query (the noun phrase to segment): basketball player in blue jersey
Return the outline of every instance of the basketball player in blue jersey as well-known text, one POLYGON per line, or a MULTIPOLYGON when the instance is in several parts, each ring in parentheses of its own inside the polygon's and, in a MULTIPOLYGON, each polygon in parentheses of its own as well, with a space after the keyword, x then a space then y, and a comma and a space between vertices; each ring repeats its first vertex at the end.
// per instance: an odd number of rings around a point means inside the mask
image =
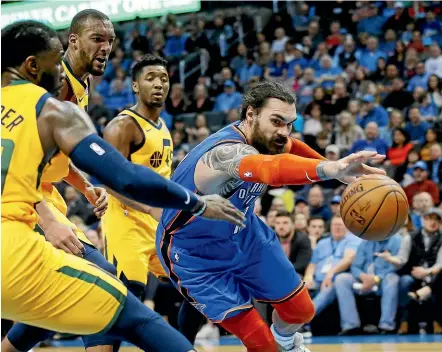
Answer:
POLYGON ((295 97, 280 84, 273 82, 261 82, 245 94, 242 106, 241 121, 228 126, 208 138, 191 151, 176 169, 172 180, 200 194, 216 193, 229 200, 246 214, 246 227, 242 228, 217 221, 208 221, 196 218, 188 212, 165 209, 157 231, 157 251, 171 280, 179 291, 190 303, 210 320, 217 323, 240 339, 250 352, 276 352, 279 346, 283 351, 306 352, 301 334, 296 331, 314 317, 314 306, 307 290, 284 253, 274 232, 253 213, 254 203, 269 184, 274 186, 304 184, 336 178, 348 182, 363 174, 386 174, 381 170, 363 164, 371 160, 381 160, 385 157, 373 152, 361 152, 336 161, 328 161, 302 142, 289 138, 296 115, 295 97), (270 330, 250 302, 253 297, 259 301, 268 302, 274 307, 273 322, 270 330))
MULTIPOLYGON (((2 43, 9 53, 17 42, 21 49, 14 49, 15 56, 7 57, 2 57, 2 86, 8 86, 10 82, 14 82, 21 79, 31 91, 40 85, 55 95, 59 95, 59 81, 61 61, 59 62, 61 44, 52 30, 46 26, 34 21, 18 22, 2 30, 2 43), (28 62, 33 62, 36 68, 29 69, 28 62), (19 60, 28 60, 23 62, 19 60)), ((155 206, 192 207, 205 216, 224 219, 241 223, 242 216, 226 202, 218 198, 211 197, 197 201, 197 205, 194 198, 183 190, 180 196, 174 193, 179 190, 166 181, 162 180, 148 191, 139 189, 139 194, 131 193, 136 190, 130 186, 129 193, 117 191, 123 199, 131 198, 143 201, 144 196, 150 199, 145 202, 155 206), (179 198, 184 202, 181 206, 179 198)), ((47 92, 40 106, 41 110, 38 121, 40 137, 46 152, 51 156, 57 149, 52 148, 51 141, 55 134, 63 130, 67 133, 63 138, 63 142, 78 138, 86 131, 90 131, 90 122, 84 120, 88 116, 73 108, 65 103, 56 103, 47 92)), ((165 333, 166 340, 175 338, 174 349, 178 351, 186 351, 190 349, 188 344, 158 316, 152 312, 138 307, 143 316, 141 320, 149 321, 151 337, 159 333, 165 333)), ((76 156, 72 153, 72 159, 88 172, 99 177, 105 184, 109 185, 109 179, 104 175, 110 164, 106 162, 102 170, 96 168, 98 163, 86 160, 93 149, 88 148, 76 156)), ((145 348, 149 346, 154 349, 161 350, 160 340, 153 342, 147 340, 147 331, 144 331, 145 337, 134 339, 126 333, 114 333, 110 336, 136 341, 138 346, 145 348)), ((116 189, 128 183, 133 176, 127 175, 110 187, 116 189)), ((27 335, 19 342, 36 339, 35 343, 39 342, 42 335, 27 335)), ((42 328, 46 328, 45 322, 41 322, 38 329, 32 330, 38 334, 45 333, 42 328)), ((62 146, 58 148, 68 155, 71 150, 62 146)), ((68 331, 64 325, 60 321, 60 331, 68 331)), ((95 147, 104 141, 98 141, 88 144, 95 147)), ((95 135, 88 135, 88 139, 96 139, 95 135)), ((128 295, 127 301, 131 302, 133 296, 128 295)), ((16 315, 15 320, 21 321, 20 315, 16 315)), ((151 174, 144 180, 152 180, 151 174)), ((118 163, 118 168, 122 166, 121 159, 118 163)), ((87 314, 87 309, 80 314, 87 314)), ((3 306, 7 306, 6 298, 3 306)), ((154 182, 159 179, 154 176, 154 182)), ((24 322, 34 322, 23 319, 24 322)), ((15 346, 9 346, 13 351, 15 346)), ((108 155, 113 153, 111 148, 108 155)), ((118 176, 114 172, 112 177, 118 176)), ((67 310, 65 315, 70 316, 67 310)), ((85 322, 89 319, 85 316, 85 322)), ((75 329, 70 332, 76 333, 75 329)), ((11 315, 5 316, 11 318, 11 315)), ((2 342, 2 351, 4 346, 2 342)))

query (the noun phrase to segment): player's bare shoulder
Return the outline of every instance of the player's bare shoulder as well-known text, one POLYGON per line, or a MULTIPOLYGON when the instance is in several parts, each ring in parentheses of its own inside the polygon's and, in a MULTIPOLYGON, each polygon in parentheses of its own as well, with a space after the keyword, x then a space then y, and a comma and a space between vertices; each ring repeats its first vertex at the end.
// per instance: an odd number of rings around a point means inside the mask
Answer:
POLYGON ((260 154, 254 147, 244 143, 229 143, 217 146, 204 154, 200 160, 203 163, 213 170, 222 171, 226 173, 232 178, 239 179, 239 164, 244 157, 249 155, 260 154))
POLYGON ((40 137, 44 150, 52 149, 56 145, 63 151, 68 154, 76 143, 89 134, 95 132, 95 127, 87 114, 83 110, 73 103, 64 101, 60 101, 54 98, 48 98, 41 111, 38 118, 38 129, 40 137))

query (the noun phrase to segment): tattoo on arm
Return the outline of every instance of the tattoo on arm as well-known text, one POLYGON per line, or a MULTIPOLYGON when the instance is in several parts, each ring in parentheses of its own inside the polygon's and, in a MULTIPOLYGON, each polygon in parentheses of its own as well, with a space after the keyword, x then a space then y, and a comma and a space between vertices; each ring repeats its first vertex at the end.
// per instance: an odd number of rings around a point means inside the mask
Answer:
POLYGON ((212 149, 203 155, 201 159, 202 162, 211 168, 218 171, 224 171, 233 178, 240 179, 239 174, 239 165, 242 159, 246 156, 250 155, 259 154, 257 150, 251 146, 243 143, 238 143, 234 144, 223 144, 212 149))

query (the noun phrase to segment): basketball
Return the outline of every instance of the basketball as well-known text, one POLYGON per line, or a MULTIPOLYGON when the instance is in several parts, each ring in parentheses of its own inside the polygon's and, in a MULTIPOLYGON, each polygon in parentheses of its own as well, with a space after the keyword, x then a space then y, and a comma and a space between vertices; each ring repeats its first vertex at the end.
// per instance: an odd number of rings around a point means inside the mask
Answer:
POLYGON ((409 207, 406 195, 401 186, 395 181, 387 176, 377 175, 369 175, 359 178, 347 186, 343 193, 340 208, 342 218, 347 229, 355 235, 366 240, 381 241, 396 233, 406 222, 408 215, 409 207))

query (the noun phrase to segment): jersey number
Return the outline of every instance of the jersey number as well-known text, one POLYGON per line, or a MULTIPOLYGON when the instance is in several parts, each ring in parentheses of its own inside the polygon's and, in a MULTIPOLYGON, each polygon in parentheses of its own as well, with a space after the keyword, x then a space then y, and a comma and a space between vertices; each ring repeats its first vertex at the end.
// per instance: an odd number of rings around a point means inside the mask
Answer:
POLYGON ((3 194, 5 181, 7 176, 11 161, 13 152, 15 145, 13 141, 8 139, 1 139, 1 146, 2 150, 1 159, 1 194, 2 192, 3 194))

